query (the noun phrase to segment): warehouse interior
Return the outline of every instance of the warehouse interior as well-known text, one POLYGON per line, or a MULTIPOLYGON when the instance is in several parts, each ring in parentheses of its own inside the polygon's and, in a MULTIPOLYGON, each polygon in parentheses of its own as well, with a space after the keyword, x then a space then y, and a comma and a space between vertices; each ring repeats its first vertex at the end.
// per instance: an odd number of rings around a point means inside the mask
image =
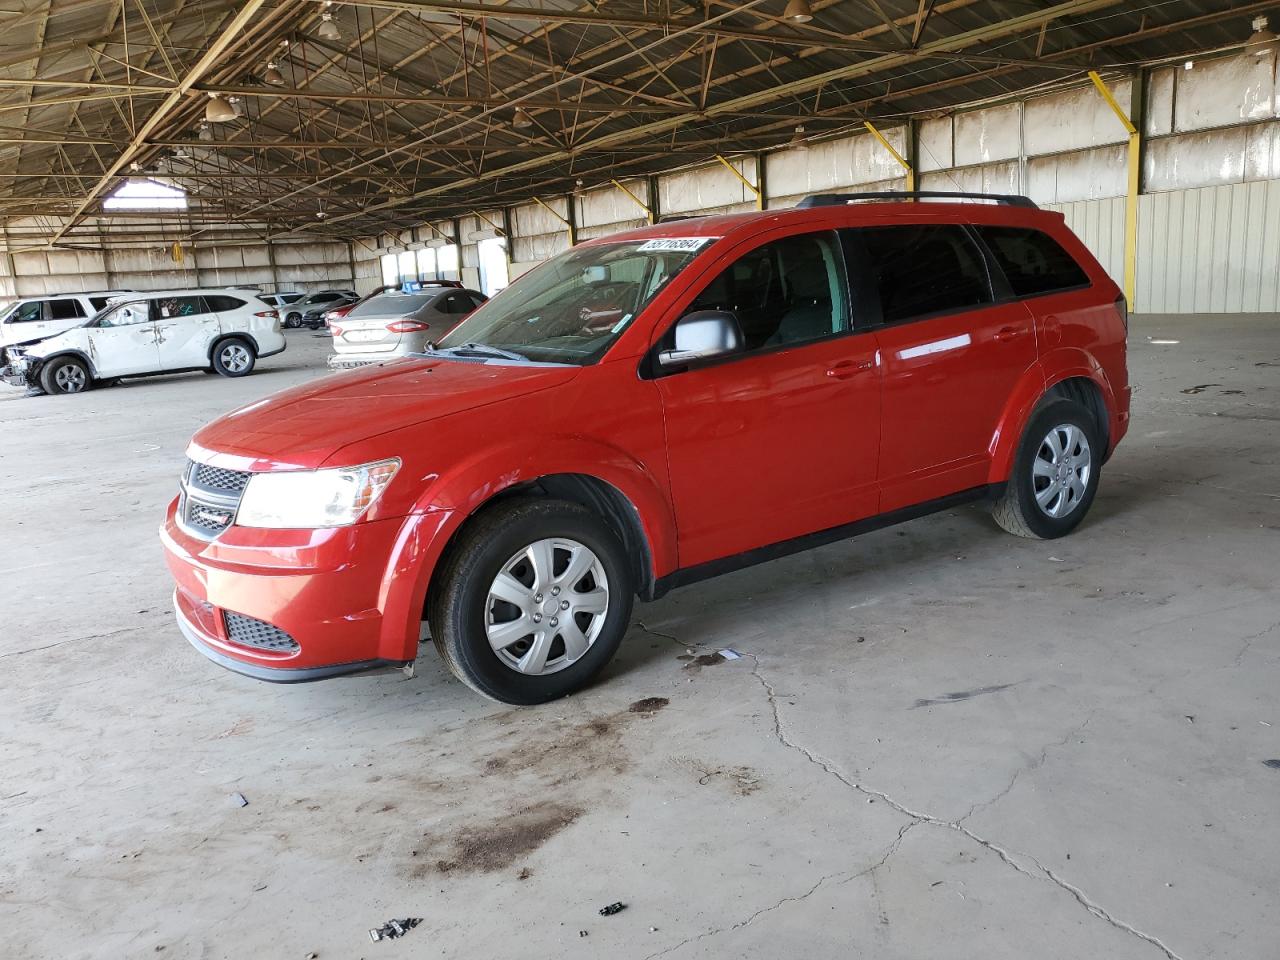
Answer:
POLYGON ((1020 195, 1062 216, 1128 298, 1132 429, 1104 474, 1091 520, 1063 542, 1009 541, 967 507, 719 578, 636 607, 621 655, 588 691, 535 709, 479 700, 424 656, 415 674, 277 687, 216 670, 177 634, 156 536, 192 434, 215 416, 327 375, 328 333, 299 330, 247 380, 172 374, 61 398, 0 384, 0 513, 7 519, 0 705, 0 925, 13 958, 295 956, 929 957, 1249 958, 1267 956, 1280 932, 1280 831, 1274 829, 1280 652, 1280 3, 1219 0, 615 0, 577 4, 564 0, 10 0, 0 11, 0 298, 5 304, 76 292, 228 288, 307 294, 448 279, 491 297, 541 262, 582 242, 674 218, 788 209, 810 194, 930 190, 1020 195), (390 918, 421 919, 385 943, 369 934, 390 918))

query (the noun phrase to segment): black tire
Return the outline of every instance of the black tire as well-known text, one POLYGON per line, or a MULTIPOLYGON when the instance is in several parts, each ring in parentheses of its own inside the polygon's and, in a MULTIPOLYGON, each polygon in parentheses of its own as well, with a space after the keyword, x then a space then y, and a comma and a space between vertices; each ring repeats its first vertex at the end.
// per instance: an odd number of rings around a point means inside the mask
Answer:
POLYGON ((212 354, 212 369, 219 375, 233 378, 246 376, 252 372, 256 363, 256 351, 252 343, 242 337, 228 337, 215 344, 212 354))
POLYGON ((560 500, 520 499, 503 502, 477 515, 464 529, 445 562, 432 589, 428 615, 432 639, 450 671, 471 688, 490 699, 517 705, 533 705, 563 697, 584 687, 607 665, 619 646, 628 625, 635 592, 632 562, 612 530, 597 514, 580 505, 560 500), (600 629, 581 657, 555 672, 527 676, 506 663, 490 645, 486 631, 488 590, 507 562, 526 546, 548 538, 568 538, 587 547, 598 559, 608 582, 608 602, 600 629))
POLYGON ((286 314, 284 322, 284 327, 291 329, 301 327, 301 314, 295 312, 291 312, 286 314))
MULTIPOLYGON (((1005 491, 992 510, 993 517, 1004 530, 1017 536, 1034 539, 1055 539, 1071 533, 1087 515, 1097 491, 1101 466, 1105 455, 1098 426, 1092 413, 1075 399, 1055 398, 1042 403, 1032 416, 1022 437, 1005 491), (1037 479, 1036 469, 1037 459, 1047 463, 1053 452, 1048 445, 1051 432, 1056 432, 1060 446, 1067 435, 1058 431, 1075 427, 1088 444, 1089 472, 1080 494, 1060 486, 1065 512, 1060 516, 1053 516, 1037 502, 1037 485, 1044 481, 1041 492, 1053 482, 1047 478, 1037 479)), ((1079 455, 1075 454, 1063 469, 1066 476, 1078 475, 1079 455)), ((1083 445, 1075 444, 1072 450, 1084 452, 1083 445)))
POLYGON ((55 357, 43 365, 39 377, 41 389, 47 394, 55 395, 81 393, 91 388, 93 384, 92 377, 86 363, 75 356, 55 357))

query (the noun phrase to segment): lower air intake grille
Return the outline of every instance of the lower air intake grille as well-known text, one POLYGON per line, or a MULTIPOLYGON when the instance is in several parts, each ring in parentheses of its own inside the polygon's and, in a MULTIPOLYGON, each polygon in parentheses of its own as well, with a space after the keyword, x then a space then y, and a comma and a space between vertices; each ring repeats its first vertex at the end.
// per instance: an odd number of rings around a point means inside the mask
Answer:
POLYGON ((220 533, 231 524, 234 518, 234 511, 198 502, 190 498, 183 498, 183 517, 187 526, 214 535, 220 533))
POLYGON ((297 651, 301 648, 298 643, 284 631, 272 625, 256 619, 228 611, 223 611, 228 638, 233 642, 245 646, 280 653, 297 651))

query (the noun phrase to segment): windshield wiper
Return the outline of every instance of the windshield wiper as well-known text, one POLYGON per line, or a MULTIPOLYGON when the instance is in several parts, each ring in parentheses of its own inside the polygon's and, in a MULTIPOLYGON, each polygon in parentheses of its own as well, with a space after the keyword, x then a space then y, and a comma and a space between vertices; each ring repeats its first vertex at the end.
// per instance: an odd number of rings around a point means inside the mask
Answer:
POLYGON ((443 355, 465 356, 469 355, 490 356, 517 361, 529 362, 529 358, 522 354, 485 344, 470 342, 457 346, 442 348, 431 348, 428 352, 443 355))

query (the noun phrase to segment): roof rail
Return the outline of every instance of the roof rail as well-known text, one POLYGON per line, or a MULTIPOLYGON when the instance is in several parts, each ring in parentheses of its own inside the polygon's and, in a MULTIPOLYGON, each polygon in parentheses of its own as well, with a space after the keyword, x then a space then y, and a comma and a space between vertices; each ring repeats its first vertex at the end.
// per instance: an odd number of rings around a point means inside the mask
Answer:
POLYGON ((955 191, 890 191, 841 194, 817 194, 806 197, 796 204, 796 208, 808 208, 841 205, 857 201, 875 201, 921 199, 954 199, 991 201, 998 204, 1038 209, 1038 205, 1028 197, 1019 195, 965 192, 955 191))
POLYGON ((692 213, 690 214, 669 214, 660 216, 657 221, 659 224, 675 222, 686 220, 702 218, 707 215, 692 213))

